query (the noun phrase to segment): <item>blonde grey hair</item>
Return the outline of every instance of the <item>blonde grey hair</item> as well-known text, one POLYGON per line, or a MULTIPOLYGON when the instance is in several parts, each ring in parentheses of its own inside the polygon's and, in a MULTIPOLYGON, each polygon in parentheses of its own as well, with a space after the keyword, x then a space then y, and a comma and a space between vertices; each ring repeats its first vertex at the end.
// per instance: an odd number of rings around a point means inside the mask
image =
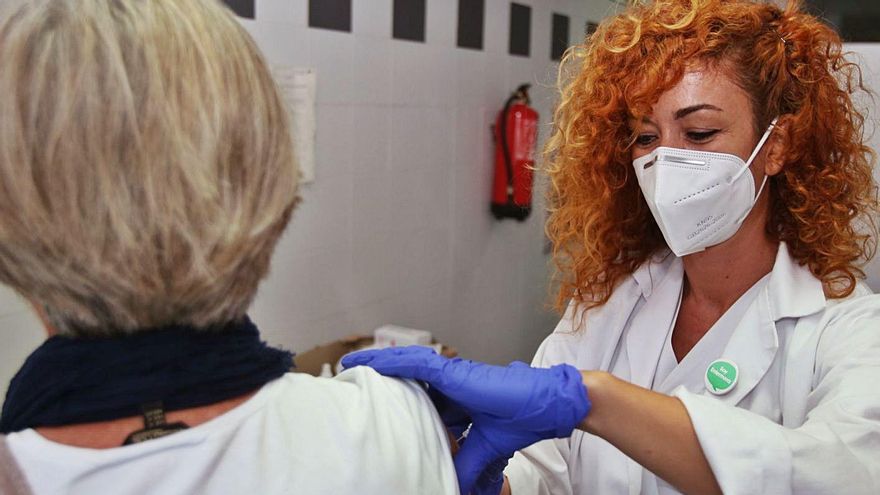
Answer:
POLYGON ((60 333, 77 336, 118 334, 172 324, 209 328, 242 317, 253 298, 258 284, 267 272, 271 254, 296 202, 297 175, 287 119, 278 91, 256 45, 228 11, 213 0, 3 0, 0 10, 0 280, 44 309, 60 333))

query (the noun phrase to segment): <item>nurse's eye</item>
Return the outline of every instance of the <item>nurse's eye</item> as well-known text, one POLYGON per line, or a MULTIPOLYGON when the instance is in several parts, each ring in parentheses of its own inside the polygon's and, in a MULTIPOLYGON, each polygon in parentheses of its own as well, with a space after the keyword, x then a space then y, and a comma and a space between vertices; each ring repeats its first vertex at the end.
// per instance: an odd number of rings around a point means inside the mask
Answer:
POLYGON ((711 130, 699 131, 691 131, 687 132, 687 136, 689 140, 693 142, 700 143, 710 140, 713 136, 719 132, 716 128, 711 130))
POLYGON ((640 134, 636 137, 635 144, 642 147, 648 146, 654 142, 657 138, 657 136, 653 134, 640 134))

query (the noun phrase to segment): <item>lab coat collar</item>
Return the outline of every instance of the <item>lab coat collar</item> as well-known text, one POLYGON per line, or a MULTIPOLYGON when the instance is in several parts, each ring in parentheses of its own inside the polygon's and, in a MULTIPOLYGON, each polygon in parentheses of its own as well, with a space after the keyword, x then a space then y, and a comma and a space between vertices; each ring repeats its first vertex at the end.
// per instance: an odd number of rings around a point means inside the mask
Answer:
POLYGON ((784 318, 797 318, 809 315, 823 310, 826 306, 826 299, 821 281, 812 274, 807 267, 799 265, 791 256, 785 242, 780 242, 775 262, 768 283, 767 290, 770 315, 774 322, 784 318))
MULTIPOLYGON (((809 270, 792 258, 785 242, 780 242, 767 287, 769 310, 772 320, 777 321, 784 318, 796 318, 812 314, 825 309, 826 301, 822 284, 809 270)), ((632 275, 643 297, 647 299, 670 273, 679 274, 678 266, 683 262, 667 250, 652 257, 650 261, 642 264, 632 275)))
POLYGON ((681 259, 673 255, 671 251, 664 250, 652 256, 649 260, 638 267, 632 274, 642 296, 646 299, 650 297, 656 287, 660 286, 667 275, 672 271, 675 275, 679 275, 680 271, 677 265, 681 265, 681 259))

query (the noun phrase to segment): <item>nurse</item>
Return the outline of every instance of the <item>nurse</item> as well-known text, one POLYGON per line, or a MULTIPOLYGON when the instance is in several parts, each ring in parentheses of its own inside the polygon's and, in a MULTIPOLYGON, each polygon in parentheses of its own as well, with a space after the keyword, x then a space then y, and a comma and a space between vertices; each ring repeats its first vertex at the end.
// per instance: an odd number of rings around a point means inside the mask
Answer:
POLYGON ((348 364, 368 364, 386 374, 419 378, 470 414, 474 422, 456 462, 464 493, 554 494, 791 493, 878 493, 880 480, 880 300, 862 284, 859 262, 873 254, 876 187, 871 174, 872 151, 863 143, 863 119, 850 98, 860 88, 859 69, 844 58, 838 34, 792 2, 784 10, 770 4, 736 0, 661 0, 632 7, 603 23, 587 44, 571 52, 563 69, 564 84, 548 149, 551 215, 546 228, 553 241, 563 319, 537 351, 531 368, 519 364, 504 368, 463 361, 448 361, 424 351, 401 349, 350 357, 348 364), (564 362, 581 370, 582 391, 560 383, 565 400, 531 394, 549 387, 530 373, 564 362), (529 431, 528 416, 584 413, 575 433, 527 445, 548 432, 529 431))

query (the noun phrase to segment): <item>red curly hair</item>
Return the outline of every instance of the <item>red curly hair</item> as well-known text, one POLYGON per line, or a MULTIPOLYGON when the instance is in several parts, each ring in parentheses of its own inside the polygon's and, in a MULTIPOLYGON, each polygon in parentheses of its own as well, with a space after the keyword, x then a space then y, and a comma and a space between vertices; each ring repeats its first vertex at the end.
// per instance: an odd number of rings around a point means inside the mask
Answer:
POLYGON ((802 12, 799 0, 794 0, 783 10, 774 5, 742 0, 657 0, 647 4, 636 4, 603 22, 585 44, 569 50, 560 69, 561 100, 555 112, 554 131, 545 150, 550 181, 547 233, 553 243, 558 286, 556 306, 562 311, 570 300, 585 310, 605 304, 617 284, 654 254, 666 249, 665 242, 643 198, 632 168, 631 149, 636 134, 627 121, 648 115, 660 95, 677 84, 693 61, 701 61, 726 71, 751 98, 755 129, 759 135, 777 114, 786 118, 788 144, 782 173, 770 179, 771 211, 766 230, 776 239, 786 242, 793 257, 823 282, 827 296, 837 299, 851 294, 858 278, 865 277, 858 263, 873 255, 877 198, 872 173, 873 153, 863 142, 864 119, 850 98, 857 90, 865 90, 858 66, 846 60, 838 34, 818 19, 802 12))

